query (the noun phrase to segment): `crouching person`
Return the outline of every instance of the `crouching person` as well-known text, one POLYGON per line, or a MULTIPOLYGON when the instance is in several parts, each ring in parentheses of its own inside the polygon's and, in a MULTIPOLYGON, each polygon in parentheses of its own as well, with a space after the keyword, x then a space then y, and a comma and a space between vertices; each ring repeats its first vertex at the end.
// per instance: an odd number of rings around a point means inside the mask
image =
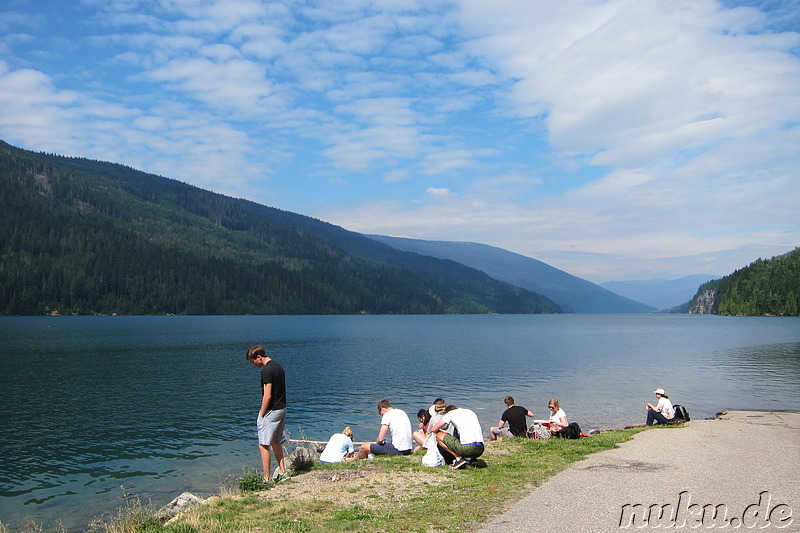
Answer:
POLYGON ((450 405, 445 408, 445 413, 441 420, 435 423, 431 429, 436 435, 438 443, 448 452, 455 457, 451 467, 455 469, 461 468, 482 455, 484 451, 484 440, 480 424, 477 415, 471 410, 464 408, 459 408, 454 405, 450 405), (447 424, 451 424, 455 434, 460 435, 457 438, 440 430, 447 424))

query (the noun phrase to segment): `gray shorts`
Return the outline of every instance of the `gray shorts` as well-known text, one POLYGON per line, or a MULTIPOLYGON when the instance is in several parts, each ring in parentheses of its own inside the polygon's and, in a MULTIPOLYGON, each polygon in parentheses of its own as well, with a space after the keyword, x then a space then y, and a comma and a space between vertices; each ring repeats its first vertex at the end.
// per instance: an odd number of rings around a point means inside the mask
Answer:
POLYGON ((279 442, 283 435, 286 410, 284 409, 268 411, 264 417, 258 417, 257 422, 259 445, 268 446, 275 442, 279 442))
POLYGON ((499 428, 497 427, 493 427, 489 429, 491 433, 499 437, 510 438, 514 436, 508 427, 499 428))
POLYGON ((411 452, 411 450, 405 450, 401 451, 396 448, 391 442, 387 442, 382 445, 375 443, 370 444, 370 452, 376 455, 409 455, 411 452))

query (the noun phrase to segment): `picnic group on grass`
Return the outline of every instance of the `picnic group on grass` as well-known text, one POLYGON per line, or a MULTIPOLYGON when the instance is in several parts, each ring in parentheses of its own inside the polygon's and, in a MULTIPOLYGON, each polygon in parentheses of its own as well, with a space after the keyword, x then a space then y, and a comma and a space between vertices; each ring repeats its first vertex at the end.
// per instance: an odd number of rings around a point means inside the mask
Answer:
MULTIPOLYGON (((476 414, 470 409, 446 403, 444 399, 438 397, 429 408, 417 412, 418 429, 414 432, 408 415, 385 399, 377 403, 377 411, 381 419, 376 441, 364 443, 356 447, 350 426, 331 436, 320 456, 321 462, 332 463, 361 460, 380 455, 409 455, 418 450, 426 450, 422 463, 426 466, 450 465, 453 470, 476 464, 485 449, 483 432, 476 414)), ((265 481, 279 483, 289 478, 286 468, 282 445, 286 413, 285 373, 281 365, 271 358, 260 344, 248 348, 246 359, 261 370, 261 404, 257 419, 259 449, 265 481), (278 473, 270 479, 271 449, 278 464, 278 473)), ((548 401, 549 418, 527 422, 535 416, 532 411, 516 404, 513 396, 506 396, 504 400, 505 408, 497 425, 489 428, 489 441, 505 438, 525 437, 538 439, 551 437, 574 438, 585 436, 576 422, 569 422, 556 397, 548 401)), ((646 404, 646 425, 671 423, 675 418, 676 412, 665 391, 660 388, 655 390, 658 401, 656 405, 646 404)))

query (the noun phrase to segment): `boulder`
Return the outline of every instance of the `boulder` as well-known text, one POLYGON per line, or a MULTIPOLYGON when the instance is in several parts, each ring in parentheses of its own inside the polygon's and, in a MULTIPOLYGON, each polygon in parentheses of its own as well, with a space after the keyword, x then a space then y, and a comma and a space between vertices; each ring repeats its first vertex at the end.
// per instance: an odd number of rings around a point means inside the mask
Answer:
POLYGON ((193 494, 188 492, 185 492, 160 509, 155 514, 155 518, 160 521, 166 521, 173 518, 192 506, 203 503, 202 499, 193 494))
MULTIPOLYGON (((319 462, 320 452, 317 446, 313 445, 298 445, 293 451, 286 455, 285 461, 287 472, 294 475, 301 472, 307 471, 314 462, 319 462)), ((276 467, 273 472, 273 478, 279 474, 279 467, 276 467)))

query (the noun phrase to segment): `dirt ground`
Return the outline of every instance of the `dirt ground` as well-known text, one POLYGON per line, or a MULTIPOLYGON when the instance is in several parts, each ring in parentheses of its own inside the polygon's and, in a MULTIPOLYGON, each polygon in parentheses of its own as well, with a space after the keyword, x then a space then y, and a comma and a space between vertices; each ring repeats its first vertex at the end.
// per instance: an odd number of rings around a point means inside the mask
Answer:
POLYGON ((331 502, 338 506, 359 505, 366 509, 377 509, 389 502, 398 502, 427 493, 427 487, 440 485, 444 478, 433 472, 380 472, 367 468, 332 470, 317 470, 295 476, 290 481, 282 483, 261 494, 272 501, 320 501, 331 502))

